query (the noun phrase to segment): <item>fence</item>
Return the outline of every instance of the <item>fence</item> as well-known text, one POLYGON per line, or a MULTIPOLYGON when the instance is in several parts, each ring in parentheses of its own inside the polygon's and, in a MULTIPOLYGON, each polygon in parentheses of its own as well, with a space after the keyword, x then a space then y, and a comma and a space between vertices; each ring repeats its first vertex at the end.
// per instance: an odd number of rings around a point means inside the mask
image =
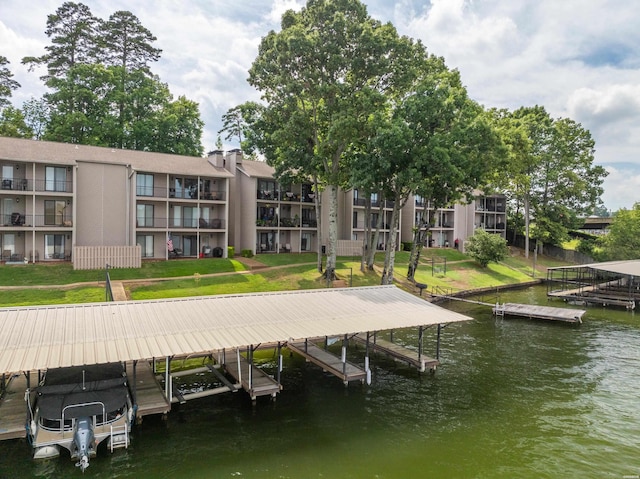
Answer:
POLYGON ((354 240, 338 240, 336 247, 336 256, 361 256, 362 254, 363 242, 354 240))
POLYGON ((104 268, 107 263, 110 268, 141 268, 141 248, 139 244, 134 246, 73 246, 73 261, 74 269, 79 270, 100 269, 104 268))

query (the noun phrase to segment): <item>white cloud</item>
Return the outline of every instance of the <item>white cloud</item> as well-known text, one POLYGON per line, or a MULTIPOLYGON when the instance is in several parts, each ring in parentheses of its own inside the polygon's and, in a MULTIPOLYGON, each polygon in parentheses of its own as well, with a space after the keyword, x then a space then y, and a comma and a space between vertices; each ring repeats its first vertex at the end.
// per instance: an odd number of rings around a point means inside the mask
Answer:
POLYGON ((631 209, 634 203, 640 202, 640 168, 631 166, 622 167, 618 166, 609 165, 605 167, 609 174, 603 183, 604 191, 602 198, 606 208, 616 211, 621 208, 631 209))

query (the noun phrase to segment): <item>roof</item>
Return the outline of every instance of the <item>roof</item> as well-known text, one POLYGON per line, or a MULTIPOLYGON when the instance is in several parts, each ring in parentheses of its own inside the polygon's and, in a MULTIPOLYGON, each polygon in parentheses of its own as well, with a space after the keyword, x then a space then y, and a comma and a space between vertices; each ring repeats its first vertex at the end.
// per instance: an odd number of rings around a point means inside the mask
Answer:
POLYGON ((616 261, 596 263, 568 266, 549 268, 549 270, 574 269, 577 268, 589 268, 601 271, 609 272, 623 275, 638 276, 640 277, 640 260, 626 260, 624 261, 616 261))
POLYGON ((12 161, 49 163, 59 165, 75 165, 79 162, 92 162, 112 164, 129 165, 135 170, 159 173, 217 177, 232 177, 233 175, 223 168, 217 168, 212 165, 207 158, 161 153, 92 146, 14 138, 0 137, 0 159, 12 161))
POLYGON ((327 289, 269 293, 257 293, 129 302, 117 302, 53 306, 0 308, 0 373, 146 359, 188 354, 320 336, 332 336, 465 321, 472 318, 439 307, 391 285, 355 288, 327 289))
POLYGON ((241 172, 250 177, 263 178, 273 178, 276 170, 265 162, 261 161, 256 161, 243 159, 242 163, 238 163, 237 169, 241 172))

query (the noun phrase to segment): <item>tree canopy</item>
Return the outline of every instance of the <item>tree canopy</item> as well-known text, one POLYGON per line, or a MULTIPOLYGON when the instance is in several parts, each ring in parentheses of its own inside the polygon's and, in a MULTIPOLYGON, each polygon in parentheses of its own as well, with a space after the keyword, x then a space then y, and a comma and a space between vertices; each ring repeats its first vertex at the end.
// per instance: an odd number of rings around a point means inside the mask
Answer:
POLYGON ((25 57, 22 62, 33 68, 44 66, 48 72, 42 78, 49 90, 43 97, 47 107, 36 110, 30 104, 30 111, 25 113, 28 119, 39 122, 39 138, 57 141, 202 156, 204 150, 201 143, 203 125, 197 104, 181 96, 175 101, 168 88, 151 70, 150 65, 160 58, 161 50, 152 46, 157 38, 129 11, 116 11, 105 21, 93 16, 89 7, 81 3, 66 2, 53 14, 48 16, 46 33, 52 43, 44 48, 46 53, 38 57, 25 57))
POLYGON ((606 260, 628 260, 640 258, 640 203, 635 203, 632 209, 622 208, 613 215, 613 220, 608 233, 604 239, 603 244, 603 253, 606 260))

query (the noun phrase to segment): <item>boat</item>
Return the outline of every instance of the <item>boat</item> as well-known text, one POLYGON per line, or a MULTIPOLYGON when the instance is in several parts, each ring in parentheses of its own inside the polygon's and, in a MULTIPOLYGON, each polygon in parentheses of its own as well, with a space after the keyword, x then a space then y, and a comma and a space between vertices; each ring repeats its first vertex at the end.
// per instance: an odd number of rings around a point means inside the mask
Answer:
POLYGON ((127 382, 126 372, 122 364, 116 363, 47 370, 36 388, 31 391, 27 390, 26 398, 29 403, 30 419, 27 424, 27 434, 34 450, 34 459, 41 459, 59 456, 62 448, 69 451, 72 460, 77 460, 76 464, 83 472, 89 465, 89 460, 97 454, 98 445, 106 440, 108 448, 112 451, 117 448, 128 448, 131 425, 135 415, 127 382))

